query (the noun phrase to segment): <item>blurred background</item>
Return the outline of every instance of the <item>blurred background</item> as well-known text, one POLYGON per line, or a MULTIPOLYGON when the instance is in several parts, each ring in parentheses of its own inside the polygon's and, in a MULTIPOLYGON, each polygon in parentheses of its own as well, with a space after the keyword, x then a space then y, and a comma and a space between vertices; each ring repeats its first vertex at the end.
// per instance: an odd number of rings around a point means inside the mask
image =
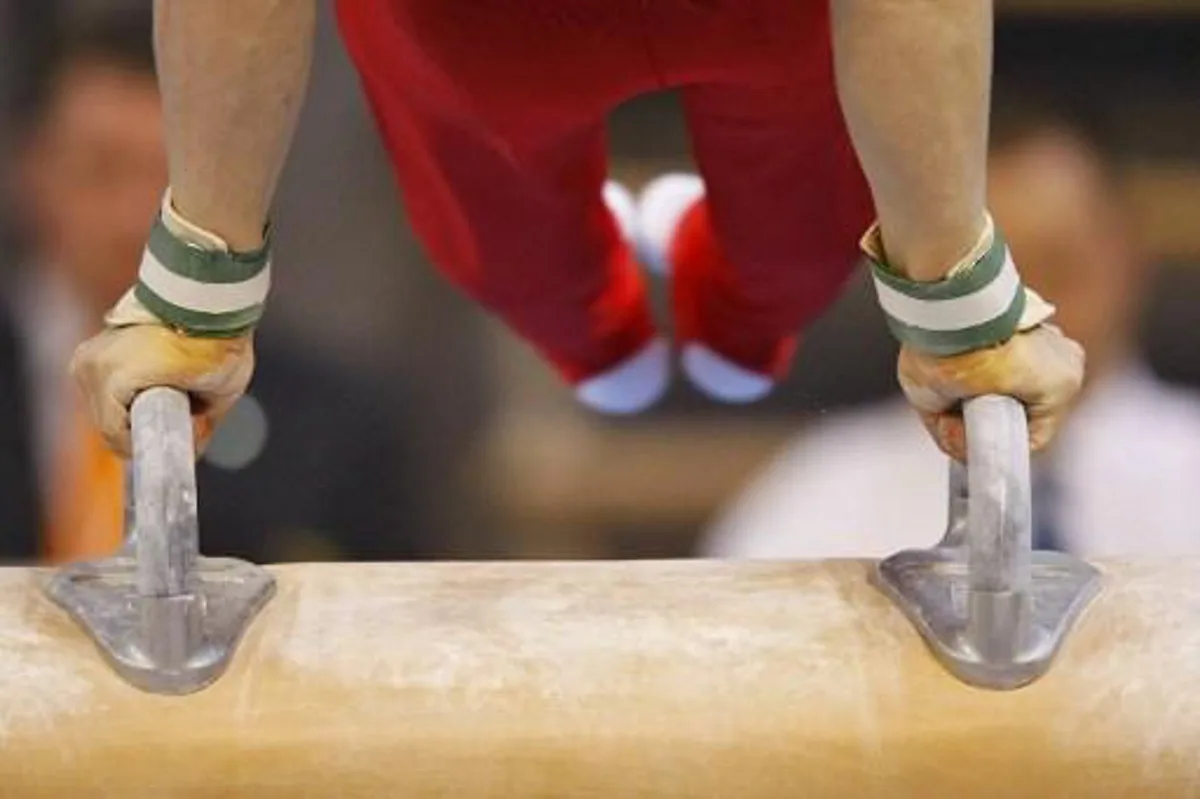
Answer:
MULTIPOLYGON (((278 198, 275 293, 260 335, 258 376, 199 467, 203 551, 262 560, 547 557, 580 558, 836 554, 932 543, 944 522, 945 465, 896 405, 894 350, 865 281, 858 280, 807 337, 792 377, 769 400, 752 407, 720 407, 677 385, 663 405, 637 419, 614 421, 586 414, 526 348, 449 287, 427 264, 405 222, 382 148, 332 21, 325 2, 310 95, 278 198)), ((1042 538, 1044 545, 1085 552, 1200 550, 1200 398, 1200 146, 1200 2, 1183 0, 999 0, 993 207, 1029 280, 1060 305, 1062 326, 1089 346, 1094 374, 1078 418, 1053 459, 1057 505, 1038 517, 1059 523, 1042 538)), ((129 0, 0 0, 0 500, 0 558, 77 558, 111 547, 119 531, 119 475, 80 423, 62 377, 72 348, 129 280, 164 176, 152 67, 147 61, 148 3, 129 0)), ((673 96, 640 98, 611 118, 613 176, 636 188, 660 172, 689 168, 687 136, 673 96)))

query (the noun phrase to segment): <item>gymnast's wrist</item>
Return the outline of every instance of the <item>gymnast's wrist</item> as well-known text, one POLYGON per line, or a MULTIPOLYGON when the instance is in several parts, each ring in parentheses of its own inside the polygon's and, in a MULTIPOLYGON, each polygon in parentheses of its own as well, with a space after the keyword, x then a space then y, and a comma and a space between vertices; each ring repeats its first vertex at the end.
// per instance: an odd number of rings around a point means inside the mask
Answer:
POLYGON ((1021 330, 1046 320, 1054 309, 1025 287, 1018 273, 1006 241, 988 214, 984 230, 974 247, 939 280, 930 282, 912 280, 889 266, 883 253, 878 225, 873 226, 863 238, 862 248, 870 269, 878 300, 892 335, 903 345, 937 356, 950 356, 1003 344, 1021 330))
POLYGON ((271 243, 269 225, 262 235, 262 247, 246 251, 234 251, 225 239, 183 217, 172 202, 168 190, 152 227, 142 259, 133 293, 137 301, 164 324, 190 336, 219 338, 246 335, 261 321, 270 287, 271 271, 271 243))

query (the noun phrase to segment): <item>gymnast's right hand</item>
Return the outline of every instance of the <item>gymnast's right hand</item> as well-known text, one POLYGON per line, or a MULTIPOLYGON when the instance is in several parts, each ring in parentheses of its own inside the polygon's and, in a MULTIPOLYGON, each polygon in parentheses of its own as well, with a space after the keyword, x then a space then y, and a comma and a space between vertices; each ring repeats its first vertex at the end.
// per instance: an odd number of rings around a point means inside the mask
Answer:
POLYGON ((1047 446, 1068 414, 1082 386, 1086 353, 1049 321, 1056 309, 1022 283, 1007 245, 989 214, 979 239, 970 252, 938 281, 917 282, 909 279, 886 264, 878 225, 864 237, 863 248, 872 266, 877 292, 891 328, 902 347, 897 371, 901 387, 939 447, 951 457, 962 462, 967 457, 962 402, 991 393, 1015 397, 1025 405, 1029 423, 1029 446, 1035 452, 1047 446))
POLYGON ((145 308, 131 291, 108 313, 106 329, 79 345, 71 364, 71 371, 87 402, 92 420, 108 445, 123 458, 131 454, 129 409, 138 394, 148 388, 164 386, 187 392, 192 399, 196 452, 201 452, 223 417, 246 390, 254 368, 252 333, 222 338, 189 336, 172 328, 145 308))

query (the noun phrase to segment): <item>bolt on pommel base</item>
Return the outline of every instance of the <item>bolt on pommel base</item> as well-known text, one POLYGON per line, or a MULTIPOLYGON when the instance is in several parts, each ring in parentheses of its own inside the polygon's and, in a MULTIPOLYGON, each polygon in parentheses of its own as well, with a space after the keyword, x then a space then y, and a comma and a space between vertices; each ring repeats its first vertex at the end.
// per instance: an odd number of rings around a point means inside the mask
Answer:
POLYGON ((878 563, 872 582, 904 612, 941 664, 961 681, 980 688, 1006 691, 1027 685, 1047 673, 1073 625, 1101 587, 1101 572, 1079 559, 1057 552, 1033 551, 1029 454, 1025 410, 1015 399, 989 395, 968 401, 964 407, 967 435, 968 465, 951 463, 949 527, 943 540, 931 550, 903 550, 878 563))
POLYGON ((227 667, 246 628, 274 594, 274 579, 265 569, 240 560, 202 557, 198 550, 197 498, 191 420, 188 396, 172 389, 154 388, 138 396, 131 409, 134 457, 126 482, 126 517, 127 539, 121 550, 111 558, 69 565, 53 573, 44 590, 90 636, 114 671, 131 685, 151 693, 183 695, 200 690, 217 680, 227 667))

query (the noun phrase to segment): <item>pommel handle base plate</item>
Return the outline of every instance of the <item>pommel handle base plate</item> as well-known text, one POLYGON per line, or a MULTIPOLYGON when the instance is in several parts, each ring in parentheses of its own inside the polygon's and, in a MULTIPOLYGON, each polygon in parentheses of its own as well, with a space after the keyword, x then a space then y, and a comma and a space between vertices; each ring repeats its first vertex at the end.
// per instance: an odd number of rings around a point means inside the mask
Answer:
POLYGON ((90 636, 118 675, 144 691, 165 694, 186 694, 205 688, 224 672, 246 627, 274 593, 274 577, 262 568, 240 560, 200 556, 193 428, 188 395, 170 388, 152 388, 140 393, 131 406, 133 457, 126 474, 126 544, 110 558, 64 566, 48 582, 44 591, 90 636))
POLYGON ((137 688, 151 693, 180 695, 202 690, 220 677, 227 668, 244 630, 272 596, 276 585, 269 571, 237 559, 198 557, 194 560, 189 590, 176 596, 143 596, 138 592, 136 562, 127 548, 115 558, 66 566, 54 574, 45 588, 50 598, 66 611, 89 636, 118 675, 137 688))
POLYGON ((989 645, 980 641, 982 624, 972 620, 972 594, 963 551, 938 545, 935 549, 903 551, 880 562, 875 577, 878 586, 900 607, 944 667, 962 681, 973 686, 997 690, 1017 689, 1045 675, 1074 623, 1099 589, 1100 573, 1095 568, 1072 557, 1054 552, 1033 552, 1030 579, 1027 596, 996 594, 987 598, 996 604, 1012 606, 1015 613, 1027 616, 1014 625, 1015 639, 1000 646, 1011 646, 1011 651, 989 651, 989 645))

